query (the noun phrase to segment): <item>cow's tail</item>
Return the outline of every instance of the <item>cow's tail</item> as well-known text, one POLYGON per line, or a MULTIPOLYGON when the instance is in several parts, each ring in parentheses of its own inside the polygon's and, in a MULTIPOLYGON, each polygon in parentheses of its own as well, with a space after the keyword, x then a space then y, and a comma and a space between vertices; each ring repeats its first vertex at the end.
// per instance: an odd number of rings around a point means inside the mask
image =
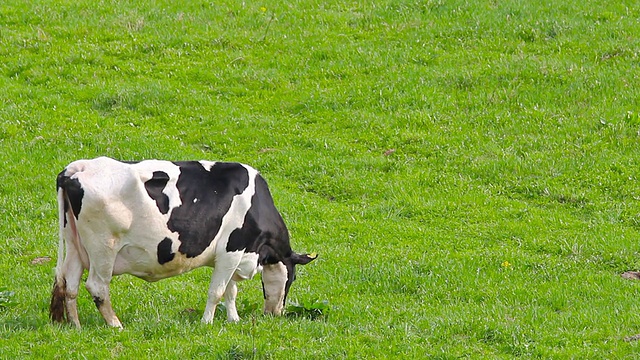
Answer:
MULTIPOLYGON (((58 187, 58 207, 59 229, 59 242, 57 263, 55 273, 55 278, 53 287, 49 313, 51 320, 55 322, 61 322, 65 321, 67 317, 66 296, 66 281, 64 277, 63 270, 65 251, 64 227, 65 215, 65 206, 66 196, 64 187, 58 187)), ((73 219, 73 215, 69 218, 73 219)))

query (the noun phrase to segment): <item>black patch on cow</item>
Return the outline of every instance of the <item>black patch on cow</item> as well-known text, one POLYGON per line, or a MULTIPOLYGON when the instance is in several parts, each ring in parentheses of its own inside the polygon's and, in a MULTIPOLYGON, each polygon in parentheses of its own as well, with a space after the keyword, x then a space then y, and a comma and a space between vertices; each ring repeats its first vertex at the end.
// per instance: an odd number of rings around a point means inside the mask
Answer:
POLYGON ((160 171, 154 171, 151 179, 150 179, 144 183, 146 191, 151 198, 155 201, 157 206, 159 210, 162 214, 167 214, 169 210, 169 199, 167 195, 163 193, 164 188, 169 180, 169 176, 166 172, 160 171))
POLYGON ((70 205, 76 219, 78 219, 81 210, 82 204, 82 200, 84 195, 84 191, 78 179, 73 179, 65 174, 66 173, 66 169, 57 175, 57 189, 63 188, 66 193, 66 197, 64 200, 64 211, 65 215, 64 222, 65 227, 67 223, 66 215, 69 210, 70 205))
POLYGON ((166 237, 157 245, 157 255, 159 264, 163 264, 172 261, 176 255, 172 251, 172 240, 166 237))
POLYGON ((95 296, 94 295, 93 300, 97 308, 100 309, 104 302, 104 299, 101 298, 97 296, 95 296))
MULTIPOLYGON (((253 215, 248 212, 245 216, 244 222, 241 228, 237 228, 231 232, 226 249, 229 252, 249 249, 254 250, 256 244, 259 236, 261 235, 261 231, 253 215)), ((252 209, 254 204, 252 200, 252 209)))
POLYGON ((226 250, 230 252, 243 250, 249 252, 264 253, 262 266, 266 263, 273 264, 280 261, 280 257, 284 257, 291 254, 288 231, 282 218, 275 206, 271 195, 265 180, 260 175, 256 175, 255 193, 252 198, 251 202, 251 206, 244 219, 242 227, 234 230, 231 234, 227 245, 226 250), (266 256, 267 251, 270 256, 266 256))
POLYGON ((176 184, 183 205, 173 209, 167 225, 170 230, 179 234, 180 246, 178 251, 190 258, 200 255, 210 244, 220 229, 223 216, 228 212, 234 196, 240 194, 248 187, 249 177, 247 169, 239 163, 231 163, 217 162, 209 170, 204 168, 199 162, 177 162, 176 165, 180 167, 180 175, 176 184))
POLYGON ((295 265, 290 261, 286 261, 285 264, 287 271, 287 280, 285 286, 285 293, 283 299, 283 306, 286 304, 286 300, 291 286, 296 277, 295 274, 295 265))

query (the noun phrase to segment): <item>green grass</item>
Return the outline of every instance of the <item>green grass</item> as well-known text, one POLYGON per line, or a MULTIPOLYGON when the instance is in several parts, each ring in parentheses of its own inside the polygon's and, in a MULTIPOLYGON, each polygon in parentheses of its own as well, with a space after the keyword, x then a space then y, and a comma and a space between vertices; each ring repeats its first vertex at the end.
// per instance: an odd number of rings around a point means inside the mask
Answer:
POLYGON ((639 342, 624 340, 640 332, 640 284, 619 277, 623 271, 640 269, 640 191, 637 172, 640 156, 640 42, 637 31, 640 12, 633 1, 419 1, 385 0, 373 3, 334 1, 208 2, 35 0, 6 2, 0 5, 0 243, 0 289, 12 295, 0 309, 0 358, 7 358, 291 358, 527 358, 632 359, 640 354, 639 342), (245 161, 261 170, 292 233, 294 250, 319 253, 318 261, 302 268, 289 296, 293 304, 327 303, 325 316, 264 317, 261 313, 262 295, 258 279, 239 284, 240 324, 228 324, 219 313, 213 326, 200 324, 211 269, 204 269, 153 284, 126 275, 112 282, 113 304, 125 327, 123 332, 107 328, 84 288, 78 301, 83 330, 49 324, 47 313, 58 243, 54 176, 72 160, 105 155, 126 160, 152 158, 245 161), (50 261, 31 261, 48 255, 50 261))

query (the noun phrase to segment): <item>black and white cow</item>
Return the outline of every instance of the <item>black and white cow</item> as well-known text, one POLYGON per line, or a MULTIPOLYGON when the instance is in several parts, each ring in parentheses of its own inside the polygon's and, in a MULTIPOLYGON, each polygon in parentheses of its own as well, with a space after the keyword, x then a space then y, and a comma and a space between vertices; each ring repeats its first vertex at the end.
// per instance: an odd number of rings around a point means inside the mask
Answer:
POLYGON ((110 279, 115 275, 130 274, 148 281, 155 281, 180 274, 202 266, 214 267, 208 293, 208 299, 202 320, 205 324, 212 322, 217 304, 224 295, 228 321, 239 321, 235 303, 237 292, 236 281, 247 279, 262 271, 265 313, 281 315, 291 283, 295 280, 295 265, 306 264, 315 259, 315 255, 297 254, 291 250, 288 231, 274 203, 265 181, 253 167, 237 163, 198 161, 175 162, 156 160, 122 162, 106 157, 72 162, 57 177, 60 232, 57 268, 50 309, 51 320, 60 322, 66 319, 80 328, 76 300, 83 270, 88 269, 86 287, 107 323, 115 327, 123 326, 112 308, 109 292, 110 279))

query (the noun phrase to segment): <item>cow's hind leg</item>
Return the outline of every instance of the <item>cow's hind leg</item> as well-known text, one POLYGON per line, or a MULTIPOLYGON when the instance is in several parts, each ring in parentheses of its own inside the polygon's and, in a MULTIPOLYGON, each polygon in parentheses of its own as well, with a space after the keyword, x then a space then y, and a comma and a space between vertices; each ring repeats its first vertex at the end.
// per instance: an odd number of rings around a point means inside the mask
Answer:
MULTIPOLYGON (((203 323, 212 323, 217 305, 227 290, 233 276, 242 258, 242 252, 236 253, 227 253, 219 257, 213 272, 211 282, 209 287, 207 304, 202 319, 203 323)), ((233 317, 229 317, 233 322, 239 319, 235 310, 235 296, 237 292, 237 288, 234 284, 227 295, 231 297, 232 301, 226 300, 232 303, 233 317)))
POLYGON ((52 296, 50 311, 51 319, 56 322, 62 322, 66 319, 80 329, 80 325, 77 308, 77 299, 79 284, 83 271, 83 267, 75 247, 67 247, 68 251, 61 266, 57 270, 52 296))
POLYGON ((68 247, 68 251, 63 266, 63 270, 65 282, 66 304, 66 311, 68 319, 67 320, 72 323, 79 329, 80 325, 77 307, 77 299, 79 286, 83 271, 84 270, 78 253, 75 248, 68 247))
POLYGON ((122 324, 116 315, 112 307, 110 299, 110 291, 109 286, 111 279, 116 256, 109 251, 105 251, 95 258, 90 258, 89 274, 86 283, 86 287, 93 299, 98 309, 109 326, 122 328, 122 324))

